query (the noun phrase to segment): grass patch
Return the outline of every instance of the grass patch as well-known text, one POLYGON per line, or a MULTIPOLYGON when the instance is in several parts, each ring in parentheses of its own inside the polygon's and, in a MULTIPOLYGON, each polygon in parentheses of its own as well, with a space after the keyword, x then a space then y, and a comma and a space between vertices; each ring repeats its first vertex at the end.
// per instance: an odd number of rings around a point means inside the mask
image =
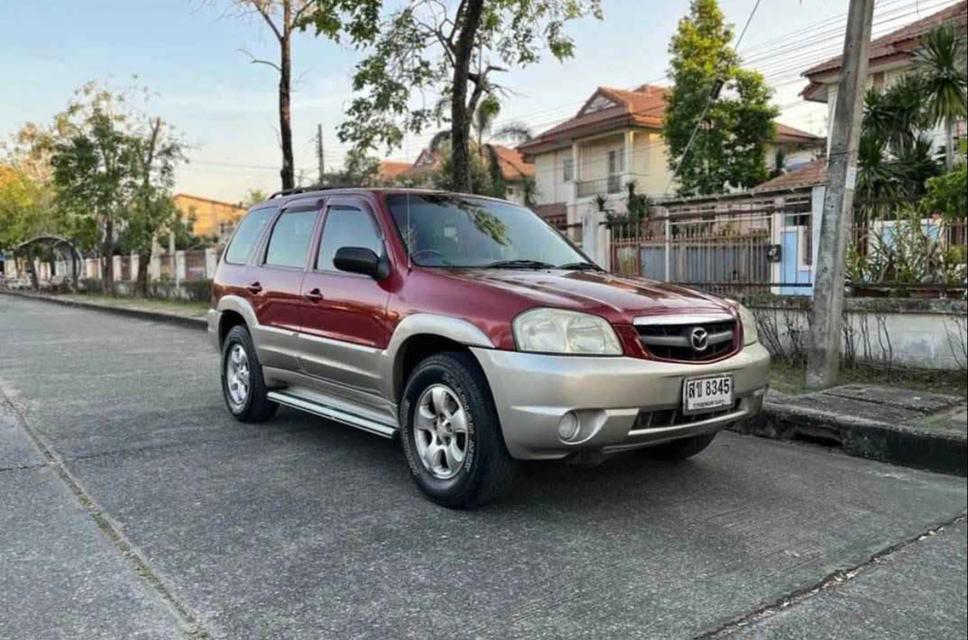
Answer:
POLYGON ((202 302, 164 299, 117 296, 111 296, 95 293, 79 293, 75 294, 63 294, 58 297, 114 307, 121 307, 166 313, 187 317, 200 318, 205 316, 210 306, 208 302, 202 302))
MULTIPOLYGON (((948 371, 917 369, 881 368, 869 366, 842 367, 838 384, 854 384, 858 383, 900 387, 915 390, 953 395, 968 398, 968 378, 963 371, 948 371)), ((800 394, 808 391, 805 384, 805 365, 774 359, 771 365, 771 387, 780 392, 790 394, 800 394)))

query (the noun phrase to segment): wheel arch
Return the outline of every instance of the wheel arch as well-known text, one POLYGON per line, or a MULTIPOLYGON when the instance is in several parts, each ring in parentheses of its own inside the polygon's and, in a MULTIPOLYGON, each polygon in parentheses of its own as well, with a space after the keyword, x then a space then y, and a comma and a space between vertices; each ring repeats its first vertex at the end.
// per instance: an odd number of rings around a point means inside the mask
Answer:
POLYGON ((248 301, 238 296, 224 296, 218 302, 218 324, 217 328, 218 346, 221 347, 229 331, 235 326, 244 325, 249 331, 254 341, 255 335, 253 329, 258 323, 253 309, 248 301))
POLYGON ((390 368, 387 378, 389 385, 388 393, 394 402, 399 402, 403 388, 409 375, 421 360, 435 353, 450 351, 459 351, 469 353, 476 363, 477 359, 471 352, 470 347, 494 348, 493 343, 481 329, 466 320, 428 314, 415 314, 404 319, 398 326, 391 340, 388 350, 390 368))

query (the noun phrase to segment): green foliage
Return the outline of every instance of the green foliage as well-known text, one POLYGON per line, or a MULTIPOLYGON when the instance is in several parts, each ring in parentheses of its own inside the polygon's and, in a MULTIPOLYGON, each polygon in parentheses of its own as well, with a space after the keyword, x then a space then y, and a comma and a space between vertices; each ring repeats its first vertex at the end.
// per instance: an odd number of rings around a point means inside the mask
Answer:
POLYGON ((885 283, 914 285, 919 284, 958 285, 964 281, 966 275, 965 246, 946 247, 939 239, 938 227, 927 223, 921 210, 917 207, 909 206, 901 210, 893 223, 875 224, 867 234, 863 243, 851 243, 848 249, 845 271, 848 280, 856 284, 876 284, 885 283))
MULTIPOLYGON (((619 214, 606 210, 606 219, 614 238, 618 239, 625 236, 634 235, 641 227, 643 221, 648 217, 651 204, 649 198, 644 194, 637 193, 635 181, 631 181, 626 184, 627 195, 626 200, 626 213, 619 214)), ((600 210, 604 210, 607 199, 600 195, 598 205, 600 210)))
MULTIPOLYGON (((471 181, 471 193, 501 198, 505 196, 505 186, 498 171, 498 181, 494 180, 494 172, 489 165, 491 161, 487 156, 483 157, 477 153, 471 153, 469 165, 471 181)), ((452 167, 453 157, 449 149, 441 151, 442 155, 440 168, 431 175, 432 186, 437 189, 448 191, 465 191, 465 189, 454 183, 452 167)))
POLYGON ((715 0, 692 0, 689 15, 681 19, 670 44, 672 89, 669 93, 662 133, 668 147, 668 164, 677 174, 680 195, 702 195, 720 193, 730 188, 749 188, 767 179, 769 172, 765 157, 766 145, 775 138, 774 119, 779 113, 770 103, 771 93, 760 73, 740 68, 740 59, 730 45, 734 33, 715 0), (718 83, 722 83, 720 94, 706 109, 710 97, 718 83), (691 148, 688 143, 696 131, 691 148))
POLYGON ((601 17, 600 0, 468 0, 455 8, 435 0, 413 0, 387 17, 379 34, 368 48, 368 55, 357 65, 353 80, 354 91, 360 92, 347 109, 347 119, 339 128, 339 138, 362 150, 399 147, 406 133, 420 133, 433 124, 437 110, 411 98, 433 92, 450 100, 452 121, 459 128, 452 137, 459 145, 458 161, 451 163, 452 182, 464 183, 472 156, 467 147, 472 118, 482 100, 499 91, 490 74, 512 67, 522 67, 537 62, 544 47, 558 60, 573 56, 574 44, 564 31, 566 23, 587 14, 601 17))
POLYGON ((958 168, 944 175, 932 178, 927 181, 927 192, 922 202, 922 209, 929 215, 938 214, 947 222, 964 221, 968 216, 968 165, 962 163, 958 168))
POLYGON ((380 181, 380 160, 367 155, 359 149, 351 149, 345 156, 343 169, 337 174, 337 184, 351 186, 377 186, 380 181))
POLYGON ((243 201, 243 206, 250 207, 267 200, 269 195, 266 191, 259 189, 249 189, 246 196, 243 201))
POLYGON ((966 55, 964 35, 958 35, 952 27, 945 25, 937 28, 925 36, 914 56, 915 63, 925 87, 926 104, 925 111, 928 118, 935 124, 941 124, 952 118, 966 117, 966 87, 968 83, 966 76, 966 55))
POLYGON ((48 186, 30 175, 17 165, 0 165, 0 251, 10 249, 24 241, 45 232, 56 232, 58 229, 52 205, 52 193, 48 186))

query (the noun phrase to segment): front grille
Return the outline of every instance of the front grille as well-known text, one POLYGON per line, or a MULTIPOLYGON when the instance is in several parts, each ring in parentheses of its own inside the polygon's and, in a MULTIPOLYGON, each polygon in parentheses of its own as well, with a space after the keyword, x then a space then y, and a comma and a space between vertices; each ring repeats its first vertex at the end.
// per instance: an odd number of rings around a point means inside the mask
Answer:
POLYGON ((641 430, 679 426, 683 426, 720 417, 736 411, 739 405, 738 399, 732 405, 708 412, 690 415, 683 414, 680 409, 669 409, 653 411, 644 410, 640 411, 633 426, 633 430, 641 430))
POLYGON ((736 322, 732 319, 712 322, 676 324, 647 324, 635 325, 640 340, 646 350, 657 358, 670 360, 699 362, 716 360, 735 351, 737 340, 736 322), (705 336, 701 341, 693 337, 698 330, 700 336, 705 336))

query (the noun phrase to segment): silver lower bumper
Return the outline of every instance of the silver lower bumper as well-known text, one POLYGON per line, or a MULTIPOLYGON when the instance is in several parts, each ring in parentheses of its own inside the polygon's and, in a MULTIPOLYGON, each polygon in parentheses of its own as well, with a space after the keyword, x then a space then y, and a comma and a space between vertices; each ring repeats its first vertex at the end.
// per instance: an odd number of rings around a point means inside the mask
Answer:
POLYGON ((472 349, 482 367, 491 387, 508 449, 512 456, 519 459, 555 459, 590 450, 607 452, 652 445, 680 438, 717 431, 760 410, 769 375, 769 354, 760 344, 753 344, 728 359, 712 364, 679 364, 624 357, 582 357, 554 356, 477 348, 472 349), (639 412, 675 409, 680 406, 683 378, 727 373, 733 376, 736 405, 731 412, 672 426, 637 427, 639 412), (575 442, 563 442, 558 435, 558 423, 568 411, 573 411, 580 417, 581 431, 575 442))

